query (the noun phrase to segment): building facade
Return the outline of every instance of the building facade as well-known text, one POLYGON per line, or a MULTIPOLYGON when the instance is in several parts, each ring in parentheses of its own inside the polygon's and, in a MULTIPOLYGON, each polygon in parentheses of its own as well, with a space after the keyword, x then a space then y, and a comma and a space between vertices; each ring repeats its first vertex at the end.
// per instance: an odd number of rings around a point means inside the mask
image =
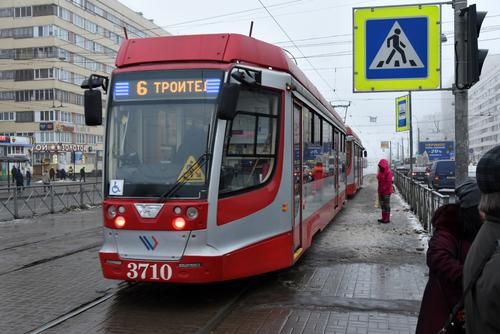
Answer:
MULTIPOLYGON (((0 136, 19 136, 32 137, 33 146, 12 146, 11 151, 30 157, 34 175, 40 175, 43 169, 51 168, 68 170, 70 166, 77 172, 84 166, 87 173, 100 168, 104 143, 103 127, 87 127, 84 120, 83 107, 83 91, 80 87, 81 82, 91 74, 109 75, 114 67, 115 57, 127 31, 128 38, 168 35, 165 31, 151 21, 115 0, 25 0, 21 2, 13 0, 1 0, 0 5, 0 136)), ((5 175, 4 167, 1 174, 5 175)))
POLYGON ((480 81, 473 86, 469 91, 469 137, 470 159, 473 162, 477 162, 482 155, 492 148, 500 143, 500 55, 488 55, 482 70, 482 75, 480 81))

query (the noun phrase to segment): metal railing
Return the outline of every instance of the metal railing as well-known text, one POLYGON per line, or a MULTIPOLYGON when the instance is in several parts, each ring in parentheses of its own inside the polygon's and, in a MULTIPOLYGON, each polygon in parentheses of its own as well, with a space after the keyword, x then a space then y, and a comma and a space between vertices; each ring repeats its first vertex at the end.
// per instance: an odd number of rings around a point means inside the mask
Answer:
POLYGON ((64 211, 98 205, 102 204, 102 182, 69 182, 67 183, 43 185, 44 184, 21 187, 0 187, 0 221, 22 218, 27 218, 39 215, 64 211))
POLYGON ((431 221, 434 214, 437 209, 442 206, 449 203, 449 195, 444 195, 430 188, 426 185, 418 182, 398 172, 394 172, 394 177, 396 185, 405 201, 409 204, 410 208, 418 218, 422 225, 429 235, 433 234, 431 221))

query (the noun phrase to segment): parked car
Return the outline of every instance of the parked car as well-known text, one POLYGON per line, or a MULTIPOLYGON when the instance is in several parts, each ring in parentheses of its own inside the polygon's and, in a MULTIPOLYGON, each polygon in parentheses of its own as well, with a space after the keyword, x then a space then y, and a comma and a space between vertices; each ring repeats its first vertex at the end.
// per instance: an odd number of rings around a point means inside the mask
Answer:
POLYGON ((410 169, 410 165, 401 165, 396 167, 396 171, 402 173, 404 175, 408 175, 408 173, 410 169))
POLYGON ((408 176, 415 180, 425 182, 427 182, 428 175, 429 173, 427 168, 425 167, 414 167, 412 172, 410 172, 409 171, 408 176))
POLYGON ((429 186, 430 187, 435 189, 450 188, 455 189, 455 160, 437 160, 439 161, 434 161, 430 169, 427 181, 429 186))

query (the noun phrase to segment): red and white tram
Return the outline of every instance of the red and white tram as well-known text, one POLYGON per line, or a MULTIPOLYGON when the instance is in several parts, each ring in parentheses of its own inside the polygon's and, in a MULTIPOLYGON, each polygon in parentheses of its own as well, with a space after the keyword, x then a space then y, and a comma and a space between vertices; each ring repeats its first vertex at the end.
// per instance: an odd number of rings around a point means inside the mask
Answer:
POLYGON ((347 174, 347 196, 350 197, 354 196, 357 192, 363 185, 363 169, 365 165, 364 158, 365 151, 362 145, 360 138, 353 131, 350 127, 347 127, 346 149, 347 153, 346 176, 347 174))
POLYGON ((346 170, 356 170, 356 163, 346 163, 346 148, 354 144, 358 153, 363 149, 358 137, 351 136, 338 115, 313 85, 279 47, 245 36, 233 34, 215 34, 135 39, 126 40, 119 51, 112 77, 91 76, 84 84, 86 121, 90 125, 100 125, 102 114, 100 87, 108 91, 106 114, 106 139, 103 210, 105 238, 99 254, 105 278, 133 281, 187 282, 192 283, 219 281, 254 275, 292 266, 311 244, 314 234, 325 227, 344 206, 346 199, 346 170))

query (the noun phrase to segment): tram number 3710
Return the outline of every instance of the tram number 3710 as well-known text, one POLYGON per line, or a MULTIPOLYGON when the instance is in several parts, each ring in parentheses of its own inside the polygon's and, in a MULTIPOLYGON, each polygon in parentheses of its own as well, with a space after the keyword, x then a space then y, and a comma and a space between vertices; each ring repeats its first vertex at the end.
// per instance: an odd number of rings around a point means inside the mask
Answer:
POLYGON ((131 262, 127 265, 128 269, 127 276, 130 279, 136 279, 140 277, 140 279, 155 280, 162 280, 167 281, 171 279, 172 275, 172 270, 171 266, 167 264, 159 265, 155 263, 154 264, 142 263, 137 263, 131 262))

